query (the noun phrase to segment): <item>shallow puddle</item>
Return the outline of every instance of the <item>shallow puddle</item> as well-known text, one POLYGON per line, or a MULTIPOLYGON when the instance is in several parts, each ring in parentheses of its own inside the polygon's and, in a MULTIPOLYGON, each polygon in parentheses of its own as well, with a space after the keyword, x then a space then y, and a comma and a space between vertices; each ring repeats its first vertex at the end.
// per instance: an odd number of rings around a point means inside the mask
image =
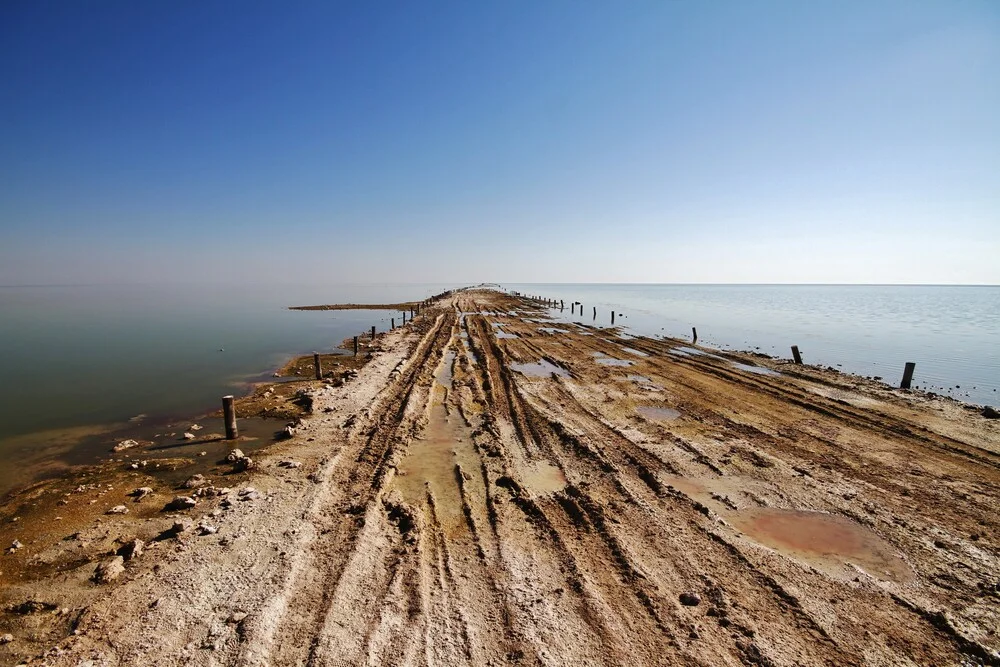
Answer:
POLYGON ((537 330, 540 332, 554 334, 562 334, 569 333, 565 330, 552 327, 541 327, 537 330))
POLYGON ((641 415, 650 419, 661 420, 673 420, 678 418, 682 415, 679 411, 669 408, 657 406, 640 406, 635 409, 641 415))
POLYGON ((700 350, 696 348, 685 346, 680 346, 678 347, 672 348, 667 352, 680 356, 702 356, 717 359, 724 359, 723 357, 700 350))
POLYGON ((648 353, 628 347, 623 346, 621 349, 626 352, 637 356, 644 357, 648 357, 649 355, 648 353))
POLYGON ((555 365, 545 359, 541 359, 538 363, 512 363, 510 366, 512 370, 519 372, 527 376, 549 378, 554 374, 561 377, 569 377, 570 373, 565 369, 555 365))
POLYGON ((522 479, 524 486, 536 496, 550 494, 564 489, 566 485, 565 477, 559 468, 545 461, 539 461, 527 465, 522 479))
POLYGON ((497 339, 516 339, 520 337, 515 334, 509 333, 498 329, 494 332, 497 339))
POLYGON ((775 376, 781 375, 780 373, 771 369, 764 367, 750 365, 737 362, 731 362, 734 367, 740 370, 756 374, 775 376))
POLYGON ((601 353, 593 353, 597 356, 596 361, 600 365, 623 367, 634 365, 634 362, 629 360, 619 359, 606 356, 601 353))
POLYGON ((842 575, 843 566, 851 562, 876 578, 900 582, 913 579, 912 570, 886 541, 867 528, 845 517, 820 512, 759 508, 736 513, 729 519, 733 525, 754 541, 823 570, 842 575))
POLYGON ((434 495, 437 519, 447 531, 461 530, 465 524, 462 506, 462 497, 456 476, 458 463, 467 473, 477 471, 479 464, 471 437, 471 431, 457 413, 449 414, 445 401, 452 384, 453 366, 456 353, 448 350, 435 374, 428 424, 421 435, 410 443, 405 456, 398 467, 393 486, 398 489, 407 503, 417 508, 426 505, 428 490, 434 495))

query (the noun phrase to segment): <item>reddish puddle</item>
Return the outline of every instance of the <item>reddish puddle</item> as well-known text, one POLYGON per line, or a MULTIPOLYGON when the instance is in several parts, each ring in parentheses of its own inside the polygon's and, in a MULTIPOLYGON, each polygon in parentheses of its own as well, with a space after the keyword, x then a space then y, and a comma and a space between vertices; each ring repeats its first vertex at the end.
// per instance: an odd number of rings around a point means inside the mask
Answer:
POLYGON ((887 542, 868 529, 845 517, 818 512, 762 508, 743 511, 729 517, 731 523, 753 540, 787 555, 811 564, 821 570, 842 574, 845 563, 853 563, 874 577, 897 582, 909 581, 914 577, 910 568, 887 542))

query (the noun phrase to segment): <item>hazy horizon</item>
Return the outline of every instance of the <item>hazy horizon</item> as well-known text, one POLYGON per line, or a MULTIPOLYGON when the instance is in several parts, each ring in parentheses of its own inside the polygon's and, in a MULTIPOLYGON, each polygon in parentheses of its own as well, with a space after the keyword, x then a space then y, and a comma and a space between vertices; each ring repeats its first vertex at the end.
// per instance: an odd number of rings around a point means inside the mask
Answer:
POLYGON ((993 2, 776 2, 648 3, 608 6, 564 2, 349 6, 320 2, 239 6, 221 2, 166 4, 5 3, 0 8, 0 98, 0 285, 106 283, 465 283, 511 275, 518 283, 1000 285, 1000 4, 993 2))

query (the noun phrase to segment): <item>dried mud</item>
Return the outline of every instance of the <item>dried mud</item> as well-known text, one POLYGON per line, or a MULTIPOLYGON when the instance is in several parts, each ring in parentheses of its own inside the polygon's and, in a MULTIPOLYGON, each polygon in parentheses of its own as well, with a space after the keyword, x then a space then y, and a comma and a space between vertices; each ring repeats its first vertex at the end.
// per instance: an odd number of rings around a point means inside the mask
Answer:
MULTIPOLYGON (((476 289, 438 298, 406 327, 379 337, 357 378, 315 392, 313 412, 293 438, 263 457, 251 480, 263 497, 221 506, 208 499, 189 514, 219 526, 210 537, 187 534, 158 541, 112 585, 82 584, 93 575, 94 562, 69 566, 3 590, 3 628, 14 640, 0 647, 0 659, 75 665, 86 659, 98 664, 402 665, 599 664, 620 665, 999 664, 1000 556, 997 534, 1000 497, 1000 430, 960 405, 819 369, 730 353, 697 354, 678 341, 627 337, 628 366, 607 366, 600 359, 621 359, 623 340, 615 330, 579 326, 555 335, 540 330, 543 314, 534 302, 476 289), (302 467, 282 465, 292 456, 302 467)), ((107 541, 125 530, 111 517, 99 529, 107 541)), ((31 543, 6 558, 31 558, 31 543)))

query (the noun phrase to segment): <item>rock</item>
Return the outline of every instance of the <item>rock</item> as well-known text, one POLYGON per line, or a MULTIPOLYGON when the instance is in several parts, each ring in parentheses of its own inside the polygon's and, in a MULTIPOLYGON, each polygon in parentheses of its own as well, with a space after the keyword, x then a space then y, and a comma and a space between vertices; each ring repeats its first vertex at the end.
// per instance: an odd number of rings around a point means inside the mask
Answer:
POLYGON ((301 462, 296 461, 292 461, 282 461, 278 463, 279 467, 294 469, 301 467, 301 462))
POLYGON ((4 633, 6 634, 0 635, 0 645, 11 643, 14 639, 13 635, 9 633, 4 633))
POLYGON ((108 510, 105 514, 113 515, 118 514, 123 515, 129 512, 128 508, 124 505, 117 505, 108 510))
POLYGON ((184 487, 190 489, 199 488, 197 487, 203 486, 209 482, 202 474, 195 474, 184 482, 184 487))
POLYGON ((207 452, 203 451, 201 452, 199 452, 198 456, 201 457, 203 457, 207 455, 207 452))
POLYGON ((190 431, 197 431, 202 429, 203 427, 200 425, 196 424, 192 424, 189 428, 190 431))
POLYGON ((226 460, 229 462, 234 462, 247 457, 246 455, 238 448, 231 451, 227 456, 226 460))
POLYGON ((109 583, 115 580, 125 571, 124 564, 124 560, 122 556, 115 556, 98 565, 93 578, 98 584, 109 583))
POLYGON ((250 501, 255 500, 261 498, 259 493, 253 486, 248 486, 241 490, 238 495, 238 499, 241 501, 250 501))
POLYGON ((192 495, 197 498, 205 497, 222 496, 227 495, 231 489, 227 487, 218 488, 210 485, 208 486, 202 487, 196 490, 192 495))
POLYGON ((685 592, 680 594, 679 599, 682 605, 689 606, 695 606, 699 605, 701 601, 701 597, 697 593, 689 592, 685 592))
POLYGON ((116 551, 117 555, 122 556, 125 561, 130 561, 141 556, 144 550, 145 544, 141 539, 134 539, 121 547, 116 551))
POLYGON ((191 440, 195 439, 196 436, 192 433, 188 432, 184 432, 181 438, 185 440, 191 440))
POLYGON ((192 525, 190 520, 183 519, 174 522, 169 532, 175 536, 185 532, 190 529, 191 525, 192 525))
POLYGON ((228 623, 233 623, 237 624, 242 622, 248 615, 247 613, 238 611, 231 614, 227 620, 228 623))
POLYGON ((113 452, 119 452, 139 446, 139 442, 131 439, 127 439, 120 442, 115 445, 112 449, 113 452))
POLYGON ((244 457, 237 460, 233 463, 233 472, 241 472, 253 469, 256 465, 252 459, 248 457, 244 457))
POLYGON ((198 525, 198 534, 202 536, 211 535, 216 533, 219 531, 216 527, 203 523, 198 525))
POLYGON ((1000 412, 994 408, 990 406, 985 406, 982 411, 982 416, 988 419, 996 419, 1000 418, 1000 412))
POLYGON ((197 503, 196 499, 190 496, 177 496, 166 504, 163 511, 172 511, 189 509, 195 507, 197 503))
POLYGON ((140 487, 133 490, 129 495, 133 497, 135 502, 140 502, 144 498, 149 495, 153 493, 153 489, 150 487, 140 487))
POLYGON ((276 438, 280 440, 291 439, 295 434, 295 429, 291 426, 286 426, 280 431, 276 432, 276 438))

